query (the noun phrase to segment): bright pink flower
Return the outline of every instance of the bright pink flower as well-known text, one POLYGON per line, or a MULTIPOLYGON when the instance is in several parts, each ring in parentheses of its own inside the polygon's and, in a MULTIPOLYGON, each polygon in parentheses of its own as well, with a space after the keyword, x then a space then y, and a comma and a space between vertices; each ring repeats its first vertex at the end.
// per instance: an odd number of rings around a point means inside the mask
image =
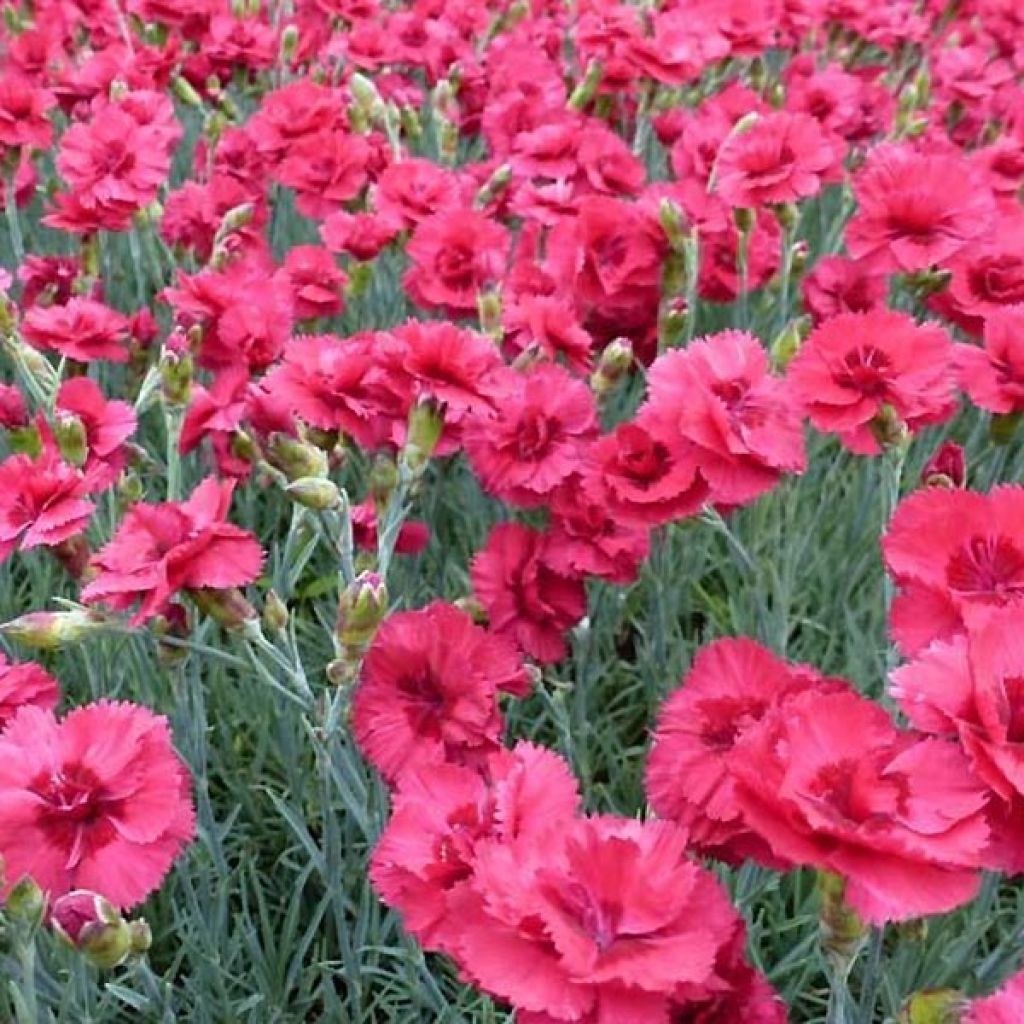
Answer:
POLYGON ((962 1018, 963 1024, 1017 1024, 1024 1016, 1024 971, 1020 971, 1007 980, 996 992, 989 996, 972 1000, 962 1018))
POLYGON ((517 353, 532 349, 538 351, 551 361, 556 361, 561 356, 574 371, 585 373, 591 369, 594 340, 581 325, 571 302, 566 297, 555 295, 529 295, 522 295, 503 309, 503 325, 508 333, 505 342, 511 352, 517 353))
POLYGON ((729 504, 747 503, 775 486, 783 472, 802 472, 806 465, 802 426, 785 381, 771 374, 765 349, 754 336, 738 331, 724 331, 657 358, 648 375, 649 398, 643 410, 662 422, 673 423, 680 434, 691 443, 701 474, 711 487, 711 501, 729 504))
POLYGON ((1004 414, 1024 411, 1024 304, 1004 307, 988 315, 984 322, 984 347, 962 344, 956 346, 955 360, 960 386, 977 406, 989 412, 1004 414))
POLYGON ((881 308, 864 314, 844 313, 819 325, 802 346, 787 371, 794 397, 802 404, 813 425, 820 431, 837 433, 842 443, 856 454, 878 454, 882 448, 872 430, 877 418, 888 405, 911 431, 948 419, 955 410, 953 347, 947 332, 936 323, 917 324, 909 315, 881 308))
POLYGON ((905 144, 879 146, 871 152, 863 169, 854 177, 854 192, 859 209, 846 227, 847 250, 854 259, 871 261, 878 269, 910 273, 943 264, 971 242, 985 235, 991 227, 995 210, 992 196, 983 179, 963 157, 919 152, 905 144))
POLYGON ((276 172, 277 179, 296 191, 296 208, 307 217, 320 219, 341 208, 346 203, 356 198, 365 186, 368 176, 367 166, 371 159, 371 148, 363 136, 332 131, 302 138, 290 146, 276 172))
POLYGON ((717 157, 715 187, 722 199, 732 207, 758 208, 767 204, 793 203, 818 193, 826 183, 838 177, 842 155, 835 142, 826 135, 816 120, 808 115, 779 112, 760 117, 749 130, 729 136, 720 149, 717 157))
POLYGON ((296 144, 305 138, 329 132, 344 132, 346 118, 344 97, 340 90, 316 83, 309 78, 295 80, 264 96, 258 110, 246 124, 245 129, 261 153, 273 164, 279 163, 296 144))
POLYGON ((330 214, 320 226, 320 234, 324 244, 330 251, 346 253, 358 260, 370 261, 376 258, 384 248, 392 242, 398 233, 398 226, 393 222, 377 214, 365 213, 352 213, 342 210, 330 214))
POLYGON ((890 625, 892 636, 906 654, 913 655, 933 640, 949 638, 963 631, 968 618, 999 606, 1024 607, 1024 487, 1004 485, 984 494, 963 490, 933 487, 911 493, 897 508, 881 544, 886 567, 901 589, 892 604, 890 625))
POLYGON ((15 385, 0 384, 0 426, 9 429, 15 429, 26 426, 28 422, 28 413, 24 398, 20 390, 15 385))
POLYGON ((924 486, 940 485, 961 488, 966 487, 967 475, 966 455, 963 448, 954 442, 946 441, 939 446, 922 468, 921 481, 924 486))
POLYGON ((77 257, 59 256, 27 255, 18 270, 17 276, 22 285, 21 303, 24 310, 38 303, 45 305, 64 305, 73 295, 74 286, 81 273, 81 266, 77 257))
POLYGON ((129 334, 129 322, 124 315, 95 300, 75 297, 63 305, 30 307, 22 319, 21 330, 25 341, 37 348, 56 351, 70 359, 85 363, 100 360, 124 362, 128 359, 127 343, 129 334))
POLYGON ((839 256, 827 256, 819 261, 801 283, 805 307, 817 324, 848 312, 859 313, 885 307, 888 295, 888 278, 862 262, 839 256))
POLYGON ((16 549, 26 550, 40 546, 52 547, 82 532, 89 522, 94 506, 86 497, 93 488, 94 481, 63 461, 52 446, 47 445, 36 459, 23 454, 12 455, 0 464, 0 561, 16 549))
POLYGON ((455 211, 461 204, 460 191, 453 172, 427 159, 415 157, 390 165, 382 172, 376 183, 374 205, 380 217, 386 222, 395 224, 397 229, 412 229, 428 218, 436 214, 455 211))
POLYGON ((24 147, 39 150, 47 150, 52 143, 53 129, 47 113, 56 105, 52 94, 24 76, 14 73, 6 72, 0 75, 0 146, 9 149, 24 147))
POLYGON ((730 769, 738 742, 772 716, 790 697, 810 690, 820 694, 846 688, 840 680, 826 679, 809 666, 789 664, 749 638, 722 638, 701 649, 679 688, 668 697, 660 712, 646 771, 646 791, 652 807, 660 816, 679 822, 691 832, 691 844, 705 853, 736 863, 750 857, 764 863, 786 866, 776 861, 766 843, 744 823, 730 769))
POLYGON ((598 488, 595 498, 604 500, 612 517, 631 525, 650 526, 662 525, 698 512, 709 498, 712 491, 700 473, 700 451, 680 433, 675 419, 659 415, 649 407, 633 420, 623 423, 594 443, 589 452, 594 467, 593 478, 598 488))
MULTIPOLYGON (((377 552, 378 534, 376 510, 372 499, 352 506, 350 512, 353 530, 353 540, 356 547, 362 550, 377 552)), ((424 550, 430 541, 430 527, 424 522, 406 519, 401 525, 395 545, 395 553, 415 555, 424 550)))
POLYGON ((452 892, 467 885, 473 877, 476 845, 484 840, 527 841, 576 816, 580 805, 577 784, 567 764, 554 752, 522 741, 511 750, 499 749, 482 765, 483 772, 452 764, 430 764, 404 774, 393 797, 391 818, 374 851, 369 875, 384 903, 401 913, 404 927, 429 950, 455 946, 461 925, 448 911, 452 892))
POLYGON ((975 775, 992 791, 990 822, 993 831, 992 848, 985 858, 988 866, 1010 873, 1024 873, 1024 836, 1019 823, 1024 807, 1024 649, 1021 638, 1019 611, 1006 607, 990 614, 967 634, 932 643, 908 663, 892 672, 890 692, 915 727, 930 733, 957 739, 970 760, 975 775))
POLYGON ((291 292, 295 320, 304 320, 339 315, 344 309, 343 289, 347 282, 347 276, 336 264, 330 253, 323 247, 311 245, 302 245, 291 248, 286 255, 282 272, 291 292))
POLYGON ((81 591, 85 603, 102 603, 118 610, 126 610, 137 601, 141 603, 130 620, 135 626, 162 612, 174 594, 184 590, 220 590, 242 586, 258 577, 264 556, 257 539, 251 533, 226 521, 234 484, 209 478, 199 485, 185 502, 137 503, 129 509, 113 539, 92 557, 97 576, 81 591))
POLYGON ((136 905, 158 886, 185 845, 195 836, 190 773, 172 747, 167 720, 138 705, 103 701, 73 710, 59 722, 50 712, 34 707, 22 708, 0 736, 0 849, 9 886, 28 873, 52 899, 79 887, 94 890, 122 909, 136 905))
POLYGON ((488 613, 491 628, 498 634, 511 637, 525 653, 543 663, 555 663, 566 655, 565 632, 582 618, 586 609, 586 592, 582 581, 577 575, 567 575, 555 568, 551 555, 552 537, 516 523, 502 523, 493 528, 484 547, 473 559, 470 573, 474 592, 488 613))
POLYGON ((494 751, 500 743, 502 718, 497 701, 499 690, 524 696, 530 686, 522 662, 511 642, 474 624, 468 614, 439 600, 421 609, 393 614, 379 628, 363 662, 359 681, 353 696, 352 728, 363 754, 390 783, 412 770, 425 765, 472 762, 494 751))
POLYGON ((2 731, 20 708, 31 705, 48 712, 54 711, 60 696, 60 692, 57 681, 40 665, 34 662, 11 663, 4 654, 0 653, 0 731, 2 731))
POLYGON ((765 728, 745 734, 729 763, 743 822, 771 847, 774 857, 836 873, 847 879, 846 901, 866 922, 881 923, 948 911, 974 898, 981 878, 977 871, 990 834, 983 814, 988 795, 970 774, 967 761, 954 743, 898 732, 883 708, 853 692, 823 693, 810 691, 787 700, 765 728))
POLYGON ((728 945, 741 925, 718 882, 686 856, 686 833, 672 823, 600 817, 565 821, 541 839, 512 845, 494 842, 477 845, 473 881, 455 894, 451 903, 459 925, 455 957, 466 976, 486 991, 513 1004, 519 1019, 535 1024, 667 1021, 676 996, 695 998, 714 990, 719 981, 715 972, 719 950, 728 945))
POLYGON ((463 443, 471 465, 485 491, 510 503, 527 506, 538 505, 580 467, 588 444, 596 435, 598 424, 594 397, 588 386, 555 364, 540 364, 524 374, 507 368, 493 373, 487 384, 493 406, 464 420, 463 443))
POLYGON ((411 265, 403 280, 405 288, 413 302, 424 308, 444 310, 454 315, 476 311, 478 293, 501 280, 505 270, 509 247, 509 232, 504 226, 474 210, 451 210, 427 217, 415 229, 406 249, 411 265))

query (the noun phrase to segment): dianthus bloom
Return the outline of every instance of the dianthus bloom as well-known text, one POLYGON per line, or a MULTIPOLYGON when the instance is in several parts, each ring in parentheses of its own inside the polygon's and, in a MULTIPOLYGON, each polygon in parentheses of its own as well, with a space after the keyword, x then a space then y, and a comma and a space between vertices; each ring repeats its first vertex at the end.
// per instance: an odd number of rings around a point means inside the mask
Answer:
POLYGON ((391 614, 380 627, 363 662, 353 699, 352 728, 364 756, 391 782, 413 768, 447 762, 459 763, 483 757, 498 747, 503 722, 497 700, 499 690, 524 696, 530 685, 518 652, 507 638, 494 635, 474 623, 466 613, 444 602, 435 602, 422 609, 391 614))
POLYGON ((491 627, 495 632, 512 637, 523 651, 544 664, 556 662, 566 655, 565 632, 582 618, 586 609, 586 594, 582 580, 577 576, 564 573, 555 568, 550 552, 551 537, 517 523, 502 523, 493 528, 484 547, 473 559, 471 576, 474 592, 488 613, 491 627))
POLYGON ((61 420, 79 423, 84 431, 86 446, 84 467, 100 487, 114 483, 126 463, 124 443, 134 432, 136 425, 136 414, 128 403, 117 400, 107 400, 96 383, 88 377, 76 377, 64 382, 57 393, 55 405, 59 424, 61 420))
POLYGON ((732 207, 757 208, 767 204, 793 203, 818 193, 826 182, 835 178, 840 165, 836 145, 823 131, 818 121, 809 115, 777 112, 759 118, 749 130, 731 135, 719 150, 716 166, 716 191, 732 207))
POLYGON ((1020 971, 1005 982, 996 992, 989 996, 972 1000, 961 1018, 962 1024, 1016 1024, 1024 1018, 1024 971, 1020 971))
POLYGON ((173 748, 167 720, 138 705, 103 701, 73 710, 59 722, 50 712, 32 706, 19 710, 0 737, 0 850, 9 886, 27 873, 52 899, 78 888, 92 889, 123 909, 137 904, 158 887, 180 851, 195 835, 189 772, 173 748))
POLYGON ((490 756, 480 771, 453 764, 430 764, 403 774, 392 800, 392 816, 372 856, 369 876, 383 901, 402 915, 404 928, 429 949, 446 948, 459 933, 459 921, 453 919, 449 909, 452 894, 472 880, 476 846, 484 840, 529 840, 558 823, 571 820, 579 810, 578 786, 567 763, 551 750, 521 741, 511 751, 501 748, 490 756))
POLYGON ((730 762, 743 821, 769 845, 775 857, 829 871, 847 878, 846 901, 867 922, 880 923, 946 912, 972 899, 978 890, 982 853, 990 836, 984 813, 988 794, 971 775, 967 761, 954 743, 897 730, 881 707, 853 692, 821 693, 810 691, 787 701, 767 728, 753 731, 739 744, 730 762))
POLYGON ((412 301, 423 308, 444 310, 455 315, 476 311, 478 293, 501 280, 505 270, 509 247, 509 232, 504 226, 474 210, 451 210, 426 218, 417 226, 407 246, 407 252, 412 264, 404 277, 404 285, 412 301))
POLYGON ((183 502, 171 501, 153 505, 139 502, 127 512, 114 538, 92 557, 95 578, 81 592, 85 603, 103 603, 117 610, 126 610, 138 600, 140 606, 131 618, 135 626, 164 611, 171 598, 180 591, 222 590, 249 584, 259 575, 264 555, 257 539, 249 532, 226 521, 234 484, 208 478, 183 502))
POLYGON ((880 146, 872 151, 863 169, 855 176, 853 188, 859 209, 846 227, 847 250, 854 259, 869 260, 880 270, 912 273, 943 264, 971 242, 984 236, 991 229, 995 208, 990 189, 963 156, 918 152, 906 144, 880 146))
POLYGON ((48 445, 36 459, 24 454, 13 455, 0 464, 0 562, 16 549, 27 550, 38 546, 53 547, 83 532, 95 507, 86 497, 92 489, 94 483, 79 471, 62 460, 54 448, 48 445))
POLYGON ((473 881, 454 896, 452 903, 459 925, 454 956, 467 977, 483 989, 514 1005, 523 1024, 599 1024, 606 1021, 667 1021, 676 1003, 698 998, 720 986, 715 962, 742 925, 717 881, 687 857, 685 831, 672 823, 599 817, 562 822, 542 839, 511 844, 492 842, 476 847, 473 881))
POLYGON ((710 501, 731 504, 747 503, 775 486, 783 472, 802 472, 806 465, 802 424, 788 391, 786 381, 771 374, 765 349, 752 335, 737 331, 724 331, 657 358, 648 375, 649 398, 642 410, 671 425, 692 445, 697 465, 711 489, 710 501))
POLYGON ((962 344, 957 346, 955 359, 961 387, 976 405, 989 412, 1004 414, 1024 411, 1024 305, 1012 305, 993 312, 984 320, 984 347, 962 344))
POLYGON ((877 454, 882 450, 876 431, 888 406, 911 431, 948 419, 956 409, 952 342, 944 329, 935 323, 918 324, 906 314, 879 308, 862 314, 844 313, 819 325, 803 345, 789 367, 788 377, 793 393, 818 431, 837 433, 844 446, 858 454, 877 454))
POLYGON ((669 696, 660 712, 646 771, 646 793, 656 813, 684 825, 691 831, 691 844, 708 854, 737 863, 750 856, 762 863, 786 866, 775 862, 768 845, 744 824, 729 768, 737 742, 758 727, 792 696, 810 690, 822 693, 845 687, 841 681, 824 679, 810 666, 789 664, 753 640, 741 637, 720 639, 700 650, 679 689, 669 696))
POLYGON ((884 307, 888 297, 888 281, 886 275, 876 271, 866 264, 840 256, 828 256, 818 261, 809 274, 804 277, 801 286, 805 307, 816 325, 841 314, 865 312, 884 307))
POLYGON ((1024 649, 1020 637, 1020 614, 1015 608, 1004 608, 986 617, 967 634, 932 643, 912 660, 892 673, 891 693, 914 726, 923 731, 957 739, 970 761, 973 772, 992 792, 988 815, 993 831, 992 847, 986 858, 987 866, 1014 873, 1024 872, 1024 829, 1021 824, 1024 813, 1024 649))
POLYGON ((34 662, 12 663, 0 652, 0 731, 21 707, 32 705, 46 711, 51 711, 56 707, 60 694, 57 682, 43 667, 34 662))
POLYGON ((588 442, 597 434, 597 413, 593 395, 588 386, 555 364, 542 364, 524 374, 510 369, 500 370, 491 377, 487 386, 493 405, 464 422, 463 442, 471 465, 485 491, 508 502, 528 506, 541 505, 553 490, 579 468, 588 442))
POLYGON ((899 504, 881 543, 885 564, 900 589, 892 605, 890 625, 892 636, 906 654, 913 655, 935 639, 946 639, 964 631, 967 618, 999 606, 1024 607, 1024 488, 1005 484, 985 494, 964 490, 932 487, 911 494, 899 504))
POLYGON ((64 305, 31 307, 25 314, 21 324, 21 330, 24 340, 39 349, 56 351, 67 358, 82 362, 101 360, 123 362, 128 360, 127 342, 131 325, 124 315, 95 300, 77 297, 71 299, 64 305))

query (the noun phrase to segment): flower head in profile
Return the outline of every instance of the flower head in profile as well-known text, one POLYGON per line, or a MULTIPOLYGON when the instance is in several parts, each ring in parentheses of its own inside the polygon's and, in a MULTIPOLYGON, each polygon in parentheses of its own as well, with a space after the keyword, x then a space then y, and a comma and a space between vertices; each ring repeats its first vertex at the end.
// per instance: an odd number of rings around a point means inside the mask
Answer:
POLYGON ((964 631, 969 618, 997 607, 1024 608, 1024 487, 1003 484, 987 494, 933 486, 911 494, 899 504, 882 541, 883 561, 900 588, 891 609, 890 630, 902 651, 911 656, 936 639, 946 639, 964 631))
POLYGON ((114 538, 92 557, 95 578, 83 589, 82 598, 86 603, 101 603, 119 611, 140 603, 131 620, 136 626, 165 610, 173 595, 183 591, 224 590, 249 584, 259 575, 264 557, 259 543, 252 534, 226 520, 234 484, 208 478, 183 502, 171 501, 153 505, 139 502, 127 512, 114 538))
POLYGON ((131 324, 124 315, 93 299, 77 296, 61 306, 34 306, 26 312, 21 327, 23 337, 30 344, 45 351, 55 351, 69 359, 85 363, 101 360, 124 362, 128 359, 127 343, 131 324))
POLYGON ((525 696, 530 684, 520 657, 511 642, 476 625, 468 614, 440 600, 418 610, 394 613, 378 628, 362 666, 359 682, 353 696, 353 732, 365 757, 391 782, 414 768, 448 762, 460 763, 477 761, 497 748, 503 722, 497 700, 499 690, 525 696))
POLYGON ((120 908, 133 907, 159 886, 170 867, 195 832, 189 772, 173 748, 167 720, 138 705, 103 701, 75 709, 61 720, 39 707, 22 707, 0 736, 0 851, 9 881, 28 875, 52 898, 83 887, 100 894, 120 908))
POLYGON ((875 309, 865 313, 843 313, 819 325, 802 346, 788 369, 788 379, 795 398, 801 403, 814 426, 821 431, 837 433, 844 446, 858 454, 873 455, 881 452, 877 428, 888 407, 911 432, 949 418, 956 409, 953 345, 945 329, 934 323, 919 324, 906 314, 884 309, 875 309))
POLYGON ((960 385, 977 407, 993 413, 1006 414, 1024 411, 1024 305, 1012 305, 993 311, 984 320, 984 346, 965 344, 957 345, 955 359, 960 385))

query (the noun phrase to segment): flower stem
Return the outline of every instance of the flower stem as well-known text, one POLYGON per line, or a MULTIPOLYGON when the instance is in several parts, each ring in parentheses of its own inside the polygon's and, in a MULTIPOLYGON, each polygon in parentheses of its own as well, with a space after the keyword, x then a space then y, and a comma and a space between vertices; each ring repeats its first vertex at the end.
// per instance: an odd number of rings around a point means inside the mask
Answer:
POLYGON ((182 484, 181 477, 181 460, 179 448, 184 416, 184 411, 178 407, 165 404, 164 411, 166 438, 167 486, 167 501, 177 501, 181 499, 182 484))
POLYGON ((19 936, 17 940, 17 957, 20 968, 20 983, 12 983, 12 993, 14 997, 17 1024, 40 1024, 41 1018, 39 1013, 36 986, 36 954, 35 933, 34 928, 30 934, 19 936))
POLYGON ((5 212, 13 253, 15 270, 21 265, 24 259, 24 244, 17 210, 16 199, 15 171, 12 170, 5 180, 5 212))

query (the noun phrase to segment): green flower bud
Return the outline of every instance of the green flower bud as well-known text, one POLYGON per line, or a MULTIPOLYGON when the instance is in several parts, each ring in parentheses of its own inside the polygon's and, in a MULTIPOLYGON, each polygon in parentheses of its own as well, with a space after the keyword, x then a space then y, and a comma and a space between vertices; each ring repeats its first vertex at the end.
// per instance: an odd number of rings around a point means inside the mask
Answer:
POLYGON ((338 488, 329 478, 317 476, 318 477, 303 477, 293 481, 284 490, 292 500, 305 507, 318 511, 322 511, 335 508, 340 504, 340 493, 338 488))
POLYGON ((11 919, 34 929, 41 923, 47 907, 47 899, 40 887, 31 877, 25 876, 18 881, 11 890, 5 904, 6 913, 11 919))
POLYGON ((62 612, 34 612, 26 614, 0 625, 0 634, 12 638, 26 647, 43 650, 65 649, 81 641, 85 636, 111 631, 112 622, 100 613, 84 609, 76 609, 62 612))

